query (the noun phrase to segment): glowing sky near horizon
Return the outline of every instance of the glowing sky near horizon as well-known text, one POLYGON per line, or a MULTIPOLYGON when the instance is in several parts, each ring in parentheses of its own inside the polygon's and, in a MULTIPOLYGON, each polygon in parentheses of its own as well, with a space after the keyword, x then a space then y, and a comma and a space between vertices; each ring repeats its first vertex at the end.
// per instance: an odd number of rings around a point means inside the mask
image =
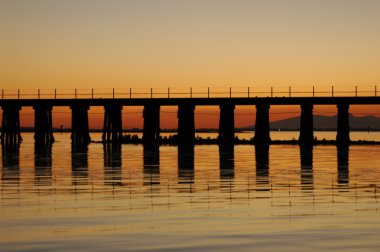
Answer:
POLYGON ((233 1, 221 0, 127 0, 123 1, 75 0, 58 1, 52 0, 36 1, 0 0, 0 78, 1 88, 6 90, 65 89, 94 89, 101 90, 138 88, 173 89, 203 88, 207 86, 222 88, 231 86, 235 89, 248 86, 265 87, 274 86, 279 88, 291 86, 298 89, 308 89, 312 86, 325 87, 334 85, 342 89, 358 86, 362 89, 369 89, 380 83, 380 14, 380 0, 321 0, 317 1, 301 0, 265 0, 259 1, 237 0, 233 1))

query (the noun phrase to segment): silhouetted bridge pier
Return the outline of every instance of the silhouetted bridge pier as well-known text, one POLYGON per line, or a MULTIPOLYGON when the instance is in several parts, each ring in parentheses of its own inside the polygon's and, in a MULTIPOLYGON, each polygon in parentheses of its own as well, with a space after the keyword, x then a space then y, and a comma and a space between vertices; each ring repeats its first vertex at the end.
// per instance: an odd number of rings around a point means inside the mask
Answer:
POLYGON ((35 119, 35 144, 43 146, 54 142, 52 122, 52 108, 61 106, 70 107, 72 112, 72 144, 80 146, 88 144, 90 140, 88 118, 88 111, 90 107, 104 107, 104 122, 102 139, 104 142, 119 143, 122 139, 122 110, 124 106, 144 106, 143 115, 144 120, 143 127, 143 144, 155 144, 159 143, 160 127, 160 106, 178 106, 178 144, 194 145, 195 131, 194 110, 196 106, 218 106, 220 110, 219 137, 219 142, 225 144, 234 143, 235 133, 234 110, 236 105, 256 106, 256 123, 253 141, 256 146, 265 146, 270 144, 269 114, 271 105, 299 105, 301 109, 300 132, 299 141, 300 145, 313 145, 314 140, 313 131, 313 105, 333 105, 337 107, 337 133, 336 140, 337 144, 349 144, 350 140, 349 133, 350 129, 349 122, 349 105, 380 104, 380 97, 378 97, 376 88, 373 96, 358 96, 357 88, 352 95, 340 96, 332 91, 331 96, 315 97, 314 89, 310 96, 298 97, 292 97, 290 89, 287 96, 275 97, 272 88, 269 97, 252 97, 250 91, 242 97, 234 97, 230 91, 225 97, 210 97, 210 89, 205 97, 193 97, 192 92, 189 97, 170 97, 169 89, 166 97, 153 98, 153 91, 144 98, 132 98, 132 90, 126 98, 115 97, 114 91, 111 98, 104 98, 94 97, 94 92, 91 93, 89 98, 81 98, 76 91, 74 98, 59 98, 55 90, 52 98, 43 98, 38 91, 38 97, 34 98, 20 97, 19 90, 16 97, 4 97, 4 90, 0 102, 3 113, 2 123, 1 141, 3 145, 10 146, 19 144, 22 140, 20 130, 20 111, 22 107, 33 107, 35 119))

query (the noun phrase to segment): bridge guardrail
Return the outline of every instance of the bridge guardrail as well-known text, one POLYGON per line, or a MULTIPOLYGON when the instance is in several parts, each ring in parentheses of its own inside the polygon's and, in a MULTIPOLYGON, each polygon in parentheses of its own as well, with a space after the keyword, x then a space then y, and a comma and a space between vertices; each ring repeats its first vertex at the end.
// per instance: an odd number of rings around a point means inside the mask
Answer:
POLYGON ((377 97, 378 93, 377 86, 367 87, 358 86, 348 87, 342 87, 338 88, 333 86, 313 87, 309 90, 304 88, 280 87, 277 88, 273 87, 237 87, 221 88, 217 87, 197 88, 191 88, 186 89, 182 88, 152 88, 148 89, 142 88, 116 89, 56 89, 8 90, 1 89, 1 100, 12 99, 91 99, 122 98, 126 99, 141 98, 231 98, 242 98, 265 97, 377 97))

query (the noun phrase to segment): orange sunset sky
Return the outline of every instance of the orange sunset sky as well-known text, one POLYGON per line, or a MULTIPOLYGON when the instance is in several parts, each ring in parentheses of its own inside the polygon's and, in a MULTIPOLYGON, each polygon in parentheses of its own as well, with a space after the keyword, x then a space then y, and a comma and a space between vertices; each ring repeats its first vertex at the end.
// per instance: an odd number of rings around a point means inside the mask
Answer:
MULTIPOLYGON (((244 90, 251 86, 253 90, 285 90, 291 85, 293 91, 311 91, 313 86, 318 90, 330 90, 333 84, 336 91, 354 91, 356 85, 362 94, 371 95, 376 85, 380 86, 380 0, 320 0, 316 1, 302 0, 230 0, 126 0, 122 1, 76 0, 57 1, 53 0, 20 1, 16 0, 0 0, 0 84, 6 95, 17 92, 19 88, 22 94, 36 94, 38 89, 43 93, 53 93, 55 88, 61 93, 74 93, 74 88, 83 93, 90 93, 92 88, 97 92, 112 92, 113 87, 118 92, 128 92, 129 88, 143 92, 151 89, 164 92, 168 87, 179 92, 191 88, 205 92, 209 86, 212 91, 244 90)), ((218 109, 210 107, 205 108, 197 107, 196 112, 196 127, 218 127, 218 109)), ((135 108, 125 107, 123 111, 123 128, 142 127, 142 107, 135 108)), ((236 127, 254 124, 255 107, 236 107, 236 127)), ((271 121, 299 115, 299 108, 292 106, 286 107, 272 106, 271 111, 271 121)), ((54 126, 70 127, 70 108, 55 108, 53 112, 54 126)), ((176 108, 162 107, 161 128, 176 128, 176 108)), ((101 128, 103 108, 90 108, 90 127, 101 128)), ((358 116, 377 114, 378 106, 352 106, 350 112, 358 116)), ((22 126, 33 126, 33 110, 25 107, 22 112, 22 126)), ((327 106, 315 106, 315 114, 335 115, 337 109, 327 106)))

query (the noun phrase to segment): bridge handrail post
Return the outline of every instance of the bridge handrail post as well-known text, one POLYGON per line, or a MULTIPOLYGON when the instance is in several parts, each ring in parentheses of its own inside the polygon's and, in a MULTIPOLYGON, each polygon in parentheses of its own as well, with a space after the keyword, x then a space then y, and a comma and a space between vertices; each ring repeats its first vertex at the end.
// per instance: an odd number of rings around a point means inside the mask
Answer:
POLYGON ((2 89, 2 100, 4 100, 4 89, 2 89))
POLYGON ((250 98, 250 87, 248 87, 248 92, 247 95, 248 93, 248 98, 250 98))
POLYGON ((170 97, 170 88, 168 86, 168 100, 170 97))
POLYGON ((271 97, 273 97, 273 87, 271 85, 271 97))
POLYGON ((151 88, 151 100, 153 97, 153 88, 151 88))
POLYGON ((75 99, 77 99, 77 89, 75 87, 75 99))
POLYGON ((38 99, 40 99, 40 89, 38 89, 38 99))
POLYGON ((112 94, 112 99, 114 99, 115 93, 115 89, 113 87, 112 94))
POLYGON ((375 84, 375 97, 377 97, 377 86, 375 84))
POLYGON ((230 87, 230 93, 229 91, 230 95, 230 98, 232 98, 232 87, 230 87))
POLYGON ((332 97, 334 97, 334 86, 332 86, 332 97))
POLYGON ((18 101, 20 98, 20 89, 18 89, 18 101))
POLYGON ((315 87, 313 85, 312 94, 314 98, 315 96, 315 87))
POLYGON ((357 91, 357 86, 355 86, 355 95, 357 98, 357 93, 358 89, 357 91))
POLYGON ((210 87, 208 87, 208 98, 210 98, 210 87))
POLYGON ((291 96, 291 86, 289 86, 289 99, 291 96))
POLYGON ((130 87, 130 91, 129 94, 131 100, 132 97, 132 89, 130 87))
POLYGON ((192 98, 192 87, 190 87, 190 98, 192 98))
POLYGON ((92 90, 91 95, 91 99, 95 98, 94 97, 94 89, 92 88, 91 92, 92 90))
POLYGON ((54 99, 57 99, 57 89, 55 89, 54 94, 54 99))

